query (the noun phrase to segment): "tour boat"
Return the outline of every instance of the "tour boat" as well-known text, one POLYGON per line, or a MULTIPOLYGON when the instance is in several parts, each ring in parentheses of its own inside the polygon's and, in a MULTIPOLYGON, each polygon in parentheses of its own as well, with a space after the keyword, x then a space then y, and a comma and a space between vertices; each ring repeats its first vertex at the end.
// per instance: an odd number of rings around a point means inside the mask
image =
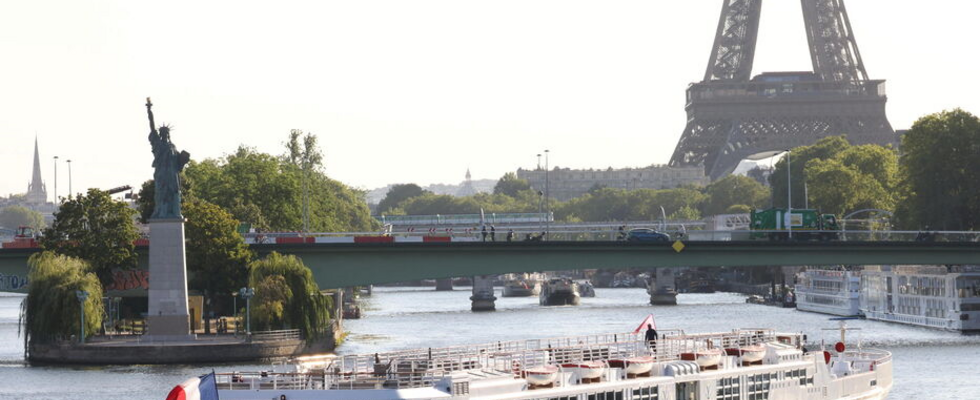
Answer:
POLYGON ((860 277, 861 287, 860 307, 864 316, 868 319, 962 332, 980 332, 980 266, 869 266, 864 268, 860 277))
POLYGON ((401 399, 482 400, 704 400, 763 399, 772 400, 885 399, 892 386, 892 358, 889 352, 859 348, 850 351, 842 343, 825 351, 809 343, 805 350, 803 334, 757 329, 695 334, 661 328, 656 342, 646 342, 644 332, 637 332, 498 342, 441 348, 429 348, 301 360, 264 371, 210 374, 184 382, 174 393, 214 390, 224 400, 302 399, 307 400, 397 400, 401 399), (742 349, 738 355, 729 355, 721 349, 742 349), (761 355, 756 363, 744 363, 751 357, 761 355))
POLYGON ((559 305, 579 305, 580 301, 580 297, 578 284, 572 280, 567 278, 552 278, 544 284, 539 296, 539 303, 544 306, 559 305))
POLYGON ((809 268, 805 271, 797 274, 797 283, 795 287, 796 306, 798 310, 815 312, 843 316, 857 316, 861 314, 860 308, 861 272, 838 267, 833 269, 815 268, 809 268))

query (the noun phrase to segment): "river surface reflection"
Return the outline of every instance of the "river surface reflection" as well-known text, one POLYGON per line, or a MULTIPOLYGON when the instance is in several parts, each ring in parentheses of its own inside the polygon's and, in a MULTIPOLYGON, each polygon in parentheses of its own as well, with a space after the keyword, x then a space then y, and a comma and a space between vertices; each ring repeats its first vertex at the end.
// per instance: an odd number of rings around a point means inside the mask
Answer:
MULTIPOLYGON (((536 298, 497 298, 497 312, 475 313, 469 311, 469 287, 449 292, 436 292, 431 288, 377 288, 373 296, 363 298, 364 319, 346 321, 347 341, 338 351, 342 353, 361 353, 417 347, 434 347, 491 341, 629 331, 651 312, 655 314, 658 327, 683 329, 690 332, 730 330, 739 327, 761 327, 806 333, 812 342, 824 337, 830 343, 837 333, 820 330, 837 326, 824 315, 743 303, 744 296, 725 293, 679 295, 679 306, 657 307, 646 305, 647 297, 644 289, 596 289, 597 298, 583 298, 581 306, 539 307, 536 298)), ((211 371, 212 366, 130 366, 84 367, 30 366, 24 363, 22 339, 18 337, 17 321, 22 296, 0 294, 0 399, 41 399, 62 400, 97 397, 104 399, 162 399, 172 387, 187 377, 211 371)), ((871 321, 852 321, 849 326, 862 329, 852 337, 862 340, 864 346, 882 348, 893 352, 895 385, 889 399, 980 399, 980 385, 976 369, 980 364, 980 337, 871 321)), ((247 370, 268 367, 260 365, 219 364, 213 366, 216 371, 247 370)))

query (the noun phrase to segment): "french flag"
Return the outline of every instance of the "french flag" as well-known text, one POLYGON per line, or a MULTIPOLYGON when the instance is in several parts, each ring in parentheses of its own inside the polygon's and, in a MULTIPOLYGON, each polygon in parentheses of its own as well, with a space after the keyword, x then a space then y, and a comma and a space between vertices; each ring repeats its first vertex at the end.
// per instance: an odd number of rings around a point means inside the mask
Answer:
POLYGON ((170 392, 166 400, 219 400, 214 371, 210 373, 196 378, 191 378, 177 386, 170 392))

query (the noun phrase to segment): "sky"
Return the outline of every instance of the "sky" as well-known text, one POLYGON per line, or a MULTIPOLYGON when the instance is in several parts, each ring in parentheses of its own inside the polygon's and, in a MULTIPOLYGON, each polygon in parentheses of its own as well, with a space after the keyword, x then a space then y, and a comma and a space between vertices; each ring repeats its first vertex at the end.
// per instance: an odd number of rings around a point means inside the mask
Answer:
MULTIPOLYGON (((152 96, 157 122, 172 124, 172 141, 196 160, 221 157, 244 145, 279 155, 291 128, 318 135, 328 176, 365 190, 393 183, 458 183, 470 169, 474 179, 496 179, 507 172, 536 166, 537 154, 549 149, 549 166, 578 168, 635 167, 667 163, 685 126, 684 98, 687 84, 703 79, 722 3, 718 0, 651 1, 500 0, 332 1, 3 1, 0 11, 0 195, 25 192, 31 176, 34 138, 40 143, 43 176, 50 196, 54 189, 54 156, 58 156, 58 194, 68 194, 67 159, 71 160, 73 191, 139 184, 153 176, 144 98, 152 96)), ((888 116, 895 129, 906 129, 920 116, 957 107, 980 115, 980 83, 975 78, 976 15, 980 15, 980 2, 960 0, 847 0, 848 12, 870 77, 888 80, 888 116)), ((799 0, 766 0, 764 4, 754 72, 811 70, 799 0)))

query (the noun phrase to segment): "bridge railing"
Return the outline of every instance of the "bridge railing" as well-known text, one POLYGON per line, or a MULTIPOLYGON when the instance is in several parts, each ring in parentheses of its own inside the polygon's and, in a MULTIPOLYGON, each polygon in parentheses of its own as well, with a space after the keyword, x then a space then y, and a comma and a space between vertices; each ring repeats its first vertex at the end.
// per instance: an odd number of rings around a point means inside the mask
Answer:
MULTIPOLYGON (((793 241, 811 241, 908 242, 980 242, 980 231, 906 231, 860 230, 824 231, 812 230, 796 230, 792 231, 793 241)), ((553 226, 549 229, 538 227, 526 227, 497 229, 494 235, 487 235, 486 241, 505 242, 509 230, 514 232, 513 241, 525 241, 528 237, 535 238, 543 234, 543 241, 621 241, 625 231, 621 231, 615 226, 598 226, 572 227, 553 226)), ((788 240, 788 230, 703 230, 696 226, 686 227, 677 226, 664 230, 672 240, 693 241, 788 240)), ((308 243, 353 241, 355 236, 378 236, 379 232, 316 232, 312 233, 284 232, 274 233, 250 233, 245 236, 248 243, 276 243, 276 238, 312 238, 308 243)), ((394 242, 407 241, 423 241, 424 237, 435 236, 450 237, 451 241, 484 241, 482 231, 474 230, 444 230, 435 232, 425 231, 397 231, 385 234, 394 238, 394 242)))

